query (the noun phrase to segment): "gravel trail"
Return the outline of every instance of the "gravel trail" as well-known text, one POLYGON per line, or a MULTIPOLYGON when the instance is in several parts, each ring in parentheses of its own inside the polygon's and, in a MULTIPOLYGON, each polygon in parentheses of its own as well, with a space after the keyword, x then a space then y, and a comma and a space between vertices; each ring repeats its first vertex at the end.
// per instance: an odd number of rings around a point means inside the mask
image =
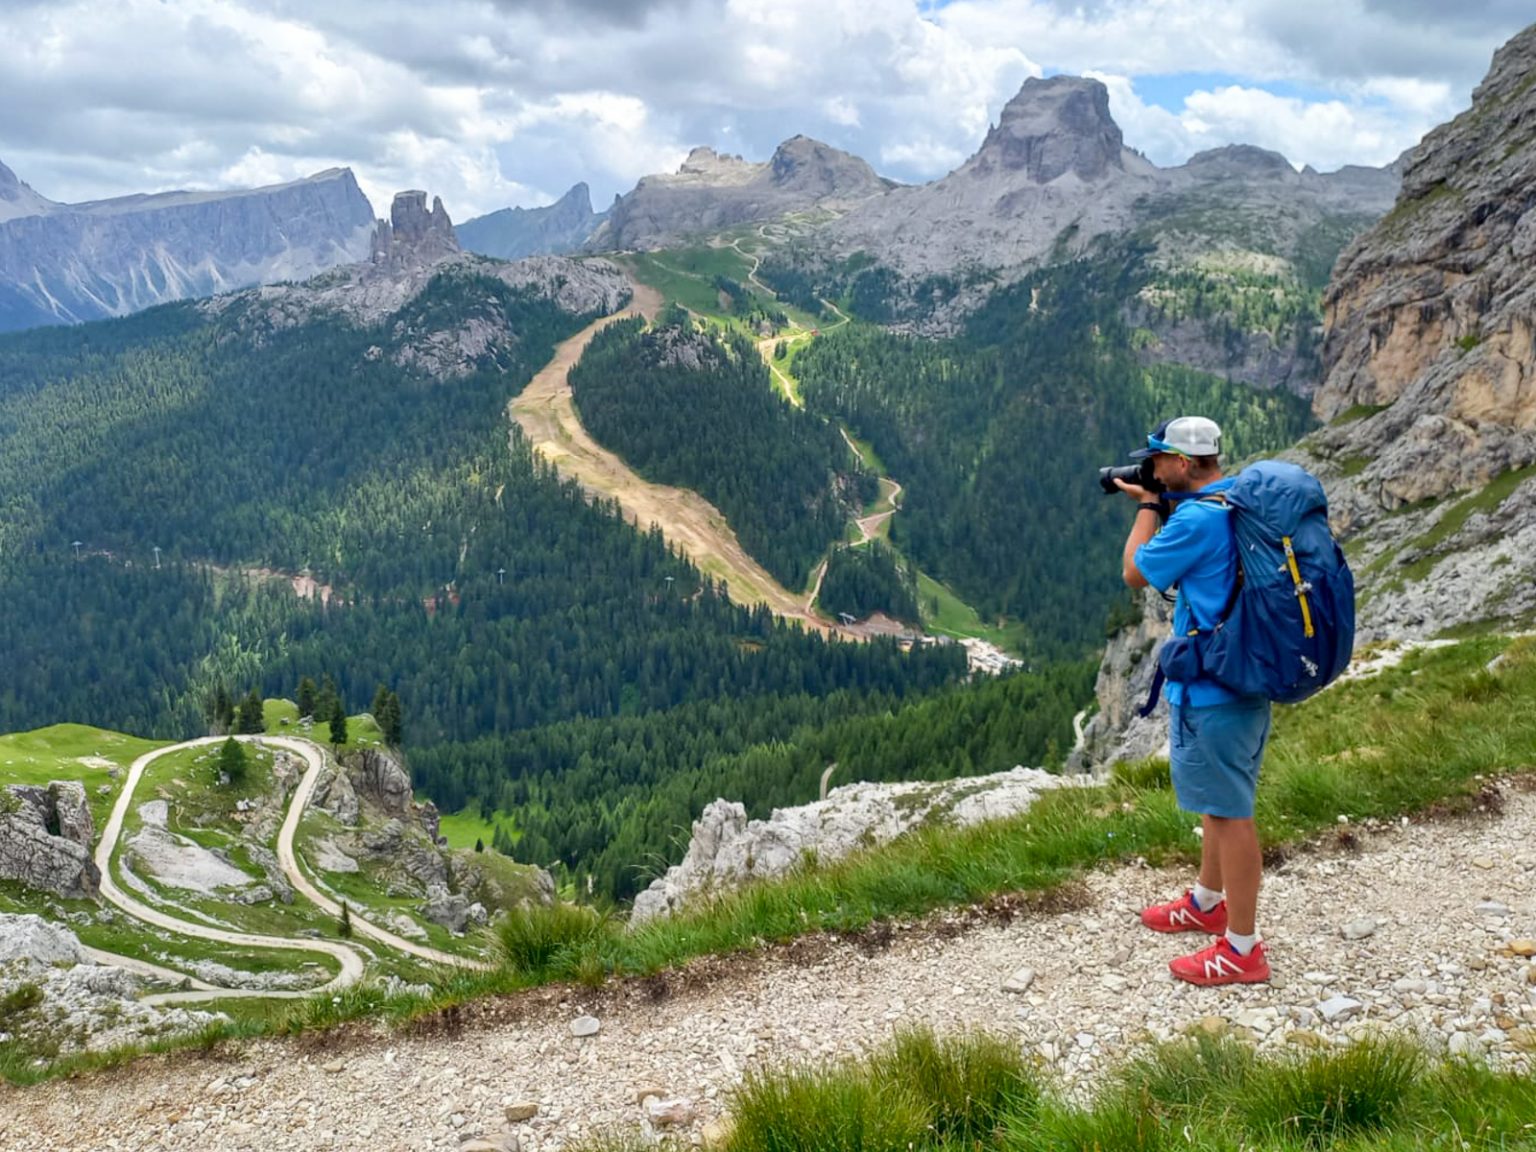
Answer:
POLYGON ((1343 1042, 1376 1027, 1420 1036, 1436 1049, 1483 1053, 1500 1064, 1531 1069, 1536 1033, 1536 792, 1506 785, 1501 812, 1371 829, 1349 826, 1342 835, 1269 871, 1260 907, 1277 979, 1270 985, 1200 990, 1172 982, 1165 962, 1200 940, 1146 934, 1135 921, 1140 905, 1182 889, 1186 875, 1133 866, 1088 876, 1079 906, 1068 912, 1020 914, 1012 921, 961 911, 856 941, 814 940, 749 959, 705 960, 690 974, 598 991, 556 988, 469 1012, 470 1023, 407 1036, 371 1033, 255 1043, 218 1057, 186 1056, 26 1090, 0 1089, 0 1149, 246 1149, 279 1152, 341 1148, 390 1150, 555 1149, 594 1129, 639 1126, 645 1093, 680 1099, 685 1144, 725 1109, 728 1092, 745 1070, 869 1050, 902 1025, 985 1028, 1013 1037, 1069 1084, 1088 1090, 1106 1067, 1146 1036, 1169 1037, 1195 1027, 1236 1030, 1265 1048, 1289 1049, 1343 1042), (572 1025, 590 1013, 601 1026, 591 1038, 574 1037, 572 1025))

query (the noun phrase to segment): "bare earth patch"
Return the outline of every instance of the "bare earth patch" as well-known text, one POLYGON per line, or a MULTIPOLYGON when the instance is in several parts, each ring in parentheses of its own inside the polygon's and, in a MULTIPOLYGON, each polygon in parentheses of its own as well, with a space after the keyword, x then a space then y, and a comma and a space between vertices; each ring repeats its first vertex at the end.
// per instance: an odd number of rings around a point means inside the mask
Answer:
POLYGON ((635 473, 619 456, 597 444, 583 427, 575 410, 567 375, 597 332, 619 319, 639 315, 653 319, 663 304, 662 296, 649 286, 635 283, 633 304, 622 312, 598 321, 559 346, 553 359, 509 405, 509 413, 536 452, 591 493, 617 500, 628 519, 642 529, 654 524, 706 574, 727 582, 732 599, 745 604, 765 604, 778 616, 797 620, 825 632, 832 626, 771 577, 740 544, 722 513, 694 491, 648 482, 635 473))

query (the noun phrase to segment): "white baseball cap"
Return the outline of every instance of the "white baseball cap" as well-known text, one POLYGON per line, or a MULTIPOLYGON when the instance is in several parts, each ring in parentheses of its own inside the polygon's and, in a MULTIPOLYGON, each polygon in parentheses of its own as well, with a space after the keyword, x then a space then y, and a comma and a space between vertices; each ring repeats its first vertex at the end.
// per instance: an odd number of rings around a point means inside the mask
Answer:
POLYGON ((1220 452, 1221 430, 1215 422, 1205 417, 1185 416, 1162 421, 1147 437, 1147 447, 1130 453, 1131 459, 1140 459, 1161 453, 1169 453, 1192 457, 1217 456, 1220 452))

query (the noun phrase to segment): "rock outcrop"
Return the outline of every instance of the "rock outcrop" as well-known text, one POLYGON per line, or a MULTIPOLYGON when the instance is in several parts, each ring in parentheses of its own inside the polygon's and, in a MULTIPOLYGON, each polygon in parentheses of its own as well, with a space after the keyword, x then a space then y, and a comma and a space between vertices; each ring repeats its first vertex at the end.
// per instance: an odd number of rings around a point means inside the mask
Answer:
POLYGON ((0 999, 27 989, 27 993, 16 999, 0 1024, 0 1036, 23 1052, 32 1049, 63 1055, 78 1051, 106 1051, 124 1044, 195 1032, 214 1021, 226 1019, 223 1015, 179 1008, 157 1009, 138 1002, 145 980, 122 967, 92 963, 74 932, 39 916, 0 914, 0 999))
POLYGON ((355 754, 348 773, 357 792, 371 801, 388 816, 404 818, 410 816, 413 796, 409 775, 397 757, 381 748, 365 748, 355 754))
POLYGON ((769 820, 749 820, 741 803, 719 799, 707 806, 696 822, 685 858, 636 897, 630 922, 637 923, 674 911, 691 900, 754 880, 782 876, 809 858, 824 862, 838 859, 859 848, 884 843, 912 829, 939 822, 961 827, 987 820, 1004 818, 1026 810, 1043 791, 1070 785, 1074 781, 1036 769, 1019 767, 1004 773, 938 782, 854 783, 831 790, 826 799, 802 807, 774 810, 769 820))
MULTIPOLYGON (((1240 246, 1291 260, 1325 228, 1360 231, 1389 208, 1398 184, 1396 170, 1352 167, 1328 174, 1295 169, 1279 154, 1244 145, 1202 152, 1180 167, 1160 169, 1123 144, 1121 130, 1110 115, 1107 88, 1098 80, 1059 76, 1027 80, 974 155, 955 171, 937 181, 866 200, 828 227, 827 234, 839 252, 865 251, 906 276, 949 275, 977 268, 1014 272, 1046 261, 1074 256, 1105 236, 1136 233, 1155 242, 1162 262, 1182 263, 1201 252, 1240 246)), ((959 315, 979 301, 981 288, 956 300, 951 310, 959 315)))
POLYGON ((1325 377, 1313 407, 1329 425, 1302 444, 1299 455, 1326 476, 1337 525, 1352 536, 1351 553, 1362 576, 1361 638, 1422 636, 1468 620, 1525 619, 1536 607, 1536 486, 1528 477, 1536 459, 1536 29, 1533 25, 1500 49, 1469 110, 1429 134, 1407 159, 1398 205, 1342 256, 1326 298, 1325 377))
POLYGON ((711 233, 743 223, 774 220, 788 213, 816 208, 841 211, 860 201, 886 193, 894 184, 879 177, 865 161, 818 141, 798 135, 780 145, 769 162, 754 163, 704 147, 694 149, 675 174, 647 176, 631 192, 617 199, 587 246, 595 250, 659 248, 693 235, 711 233))
POLYGON ((456 229, 459 240, 466 250, 498 259, 515 260, 535 255, 561 255, 579 250, 608 215, 593 212, 588 185, 579 182, 554 204, 539 208, 507 208, 461 223, 456 229))
POLYGON ((1085 725, 1081 745, 1068 757, 1068 772, 1089 772, 1097 766, 1142 759, 1151 755, 1166 754, 1168 742, 1168 705, 1165 696, 1150 715, 1143 719, 1137 712, 1145 703, 1156 667, 1158 651, 1170 632, 1171 608, 1154 589, 1143 589, 1141 597, 1142 619, 1110 637, 1094 687, 1099 710, 1085 725))
POLYGON ((370 262, 395 269, 434 264, 461 250, 455 231, 440 198, 434 196, 431 210, 426 207, 426 191, 410 190, 395 194, 389 221, 377 220, 370 248, 370 262))
POLYGON ((0 791, 0 878, 15 880, 30 888, 70 898, 95 898, 99 893, 100 874, 90 854, 95 832, 83 785, 73 781, 54 781, 45 788, 15 785, 0 791))
POLYGON ((248 190, 217 192, 172 192, 66 205, 44 199, 0 164, 0 331, 120 316, 167 301, 210 295, 253 284, 306 278, 331 267, 367 257, 374 224, 373 211, 349 169, 331 170, 291 183, 248 190))

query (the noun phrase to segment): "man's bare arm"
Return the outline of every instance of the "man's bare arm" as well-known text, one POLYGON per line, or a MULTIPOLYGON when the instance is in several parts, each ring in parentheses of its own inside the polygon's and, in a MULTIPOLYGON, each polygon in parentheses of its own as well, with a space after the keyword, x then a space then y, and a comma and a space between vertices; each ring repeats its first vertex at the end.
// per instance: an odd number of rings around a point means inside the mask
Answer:
MULTIPOLYGON (((1147 587, 1149 583, 1134 563, 1136 551, 1155 536, 1161 524, 1161 519, 1155 510, 1148 508, 1139 508, 1124 547, 1122 560, 1123 578, 1126 585, 1137 589, 1147 587)), ((1156 494, 1121 480, 1116 480, 1117 485, 1139 503, 1156 501, 1156 494)))

